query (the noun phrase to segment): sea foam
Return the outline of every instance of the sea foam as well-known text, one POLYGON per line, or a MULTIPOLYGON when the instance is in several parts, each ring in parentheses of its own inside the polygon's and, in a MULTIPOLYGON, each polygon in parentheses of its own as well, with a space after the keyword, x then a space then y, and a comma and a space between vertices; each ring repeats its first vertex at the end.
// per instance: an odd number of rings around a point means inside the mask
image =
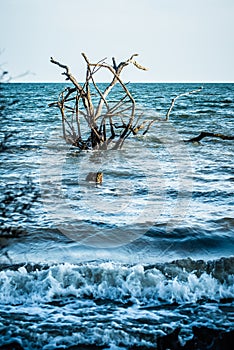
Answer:
POLYGON ((128 302, 139 304, 158 303, 162 302, 177 303, 197 302, 199 300, 211 300, 220 301, 221 299, 234 297, 234 292, 233 275, 229 275, 227 279, 223 280, 213 277, 212 273, 192 271, 187 271, 183 268, 176 266, 173 274, 169 271, 168 267, 157 266, 146 267, 140 264, 132 266, 118 264, 111 262, 104 262, 99 264, 95 263, 89 263, 77 265, 67 263, 32 269, 30 270, 27 265, 21 266, 16 270, 5 269, 0 272, 0 300, 1 304, 38 303, 50 302, 59 298, 70 297, 78 299, 84 298, 92 300, 100 299, 105 300, 110 300, 124 304, 128 302))

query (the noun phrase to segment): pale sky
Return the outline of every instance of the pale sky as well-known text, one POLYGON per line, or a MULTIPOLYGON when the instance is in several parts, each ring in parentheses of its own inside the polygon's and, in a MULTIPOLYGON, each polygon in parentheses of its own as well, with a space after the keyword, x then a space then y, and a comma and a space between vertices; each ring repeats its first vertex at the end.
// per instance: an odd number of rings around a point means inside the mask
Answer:
MULTIPOLYGON (((69 66, 80 82, 84 80, 85 66, 80 52, 85 52, 90 60, 94 62, 106 57, 110 63, 112 56, 116 57, 117 62, 127 59, 134 53, 139 53, 138 62, 150 69, 146 72, 138 70, 134 67, 127 67, 123 75, 124 81, 139 82, 234 82, 234 0, 58 0, 0 0, 1 19, 0 24, 0 49, 4 50, 0 56, 0 63, 14 76, 29 70, 34 73, 16 80, 19 81, 52 82, 65 81, 60 69, 49 62, 51 56, 69 66)), ((97 79, 101 81, 109 79, 106 74, 100 74, 97 79)))

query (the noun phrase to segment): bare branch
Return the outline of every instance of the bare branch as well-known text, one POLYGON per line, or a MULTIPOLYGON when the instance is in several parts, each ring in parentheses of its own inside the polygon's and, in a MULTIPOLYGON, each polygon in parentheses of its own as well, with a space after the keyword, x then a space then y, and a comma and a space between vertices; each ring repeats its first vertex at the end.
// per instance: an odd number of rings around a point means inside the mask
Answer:
POLYGON ((171 112, 175 102, 179 97, 186 96, 200 91, 204 88, 202 87, 201 87, 197 89, 189 92, 183 93, 179 95, 172 99, 171 104, 167 112, 166 117, 166 122, 169 118, 169 116, 171 112))
POLYGON ((77 81, 74 76, 70 73, 69 67, 65 65, 60 63, 60 62, 53 59, 53 57, 51 57, 50 62, 66 70, 65 71, 63 74, 67 76, 67 80, 70 80, 79 92, 81 96, 84 106, 89 112, 89 116, 93 114, 93 107, 91 101, 91 99, 87 95, 83 88, 77 81))
POLYGON ((120 75, 124 67, 131 63, 132 63, 136 66, 138 65, 138 68, 146 70, 146 68, 145 68, 136 63, 137 62, 133 60, 133 57, 137 56, 137 54, 135 54, 131 56, 131 58, 123 62, 122 62, 117 66, 115 59, 116 58, 112 58, 114 67, 110 66, 111 65, 100 63, 102 64, 92 64, 90 63, 91 66, 101 66, 110 70, 114 77, 110 84, 109 85, 105 90, 103 94, 103 98, 100 101, 97 108, 95 115, 95 119, 96 119, 100 116, 102 109, 104 101, 104 100, 110 92, 117 82, 119 82, 122 86, 125 91, 130 98, 130 99, 133 103, 135 106, 135 101, 134 101, 125 84, 123 84, 122 80, 121 82, 120 75))
MULTIPOLYGON (((92 73, 90 67, 90 63, 87 57, 83 52, 82 55, 84 58, 87 64, 87 68, 90 74, 90 77, 94 86, 100 97, 103 101, 106 106, 107 110, 109 110, 109 107, 107 102, 104 96, 96 84, 96 82, 94 80, 93 75, 97 70, 101 68, 101 66, 99 67, 94 67, 92 73), (94 69, 97 68, 96 70, 94 69)), ((99 65, 103 60, 104 62, 104 59, 98 62, 99 65)), ((97 112, 97 110, 95 114, 96 116, 97 112)))

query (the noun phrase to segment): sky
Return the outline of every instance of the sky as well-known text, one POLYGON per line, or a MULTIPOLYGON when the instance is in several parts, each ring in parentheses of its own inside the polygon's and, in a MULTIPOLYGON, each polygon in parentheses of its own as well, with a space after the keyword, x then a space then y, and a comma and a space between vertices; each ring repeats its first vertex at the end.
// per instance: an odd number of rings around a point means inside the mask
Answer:
MULTIPOLYGON (((134 82, 234 82, 234 0, 57 0, 0 0, 1 19, 0 24, 0 65, 10 72, 11 76, 17 76, 29 70, 31 73, 14 81, 43 82, 64 82, 64 77, 60 68, 50 63, 51 56, 70 67, 73 74, 82 82, 85 78, 85 63, 80 53, 85 52, 92 63, 107 57, 106 62, 111 62, 113 55, 118 62, 128 59, 133 53, 138 53, 137 61, 150 70, 142 71, 133 66, 128 66, 123 73, 123 80, 134 82)), ((96 79, 100 81, 109 81, 109 72, 100 72, 96 79)))

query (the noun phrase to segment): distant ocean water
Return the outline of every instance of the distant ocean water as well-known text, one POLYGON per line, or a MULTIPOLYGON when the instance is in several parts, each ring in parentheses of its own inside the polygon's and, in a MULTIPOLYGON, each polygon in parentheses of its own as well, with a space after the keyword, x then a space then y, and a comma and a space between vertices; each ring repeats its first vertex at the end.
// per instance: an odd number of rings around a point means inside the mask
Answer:
MULTIPOLYGON (((211 349, 226 348, 225 339, 233 340, 234 328, 234 204, 233 140, 206 137, 199 143, 183 143, 205 131, 234 136, 234 84, 204 84, 202 92, 177 99, 168 123, 156 121, 146 135, 128 139, 121 151, 87 151, 80 153, 62 139, 60 116, 57 109, 49 108, 48 104, 56 100, 65 84, 0 84, 1 151, 0 156, 1 167, 0 188, 0 349, 167 349, 211 349), (103 184, 95 186, 84 181, 88 171, 101 171, 105 174, 103 184)), ((197 89, 198 84, 145 84, 128 84, 131 92, 147 119, 164 118, 172 98, 181 93, 197 89)), ((113 98, 118 98, 118 91, 113 98)))

